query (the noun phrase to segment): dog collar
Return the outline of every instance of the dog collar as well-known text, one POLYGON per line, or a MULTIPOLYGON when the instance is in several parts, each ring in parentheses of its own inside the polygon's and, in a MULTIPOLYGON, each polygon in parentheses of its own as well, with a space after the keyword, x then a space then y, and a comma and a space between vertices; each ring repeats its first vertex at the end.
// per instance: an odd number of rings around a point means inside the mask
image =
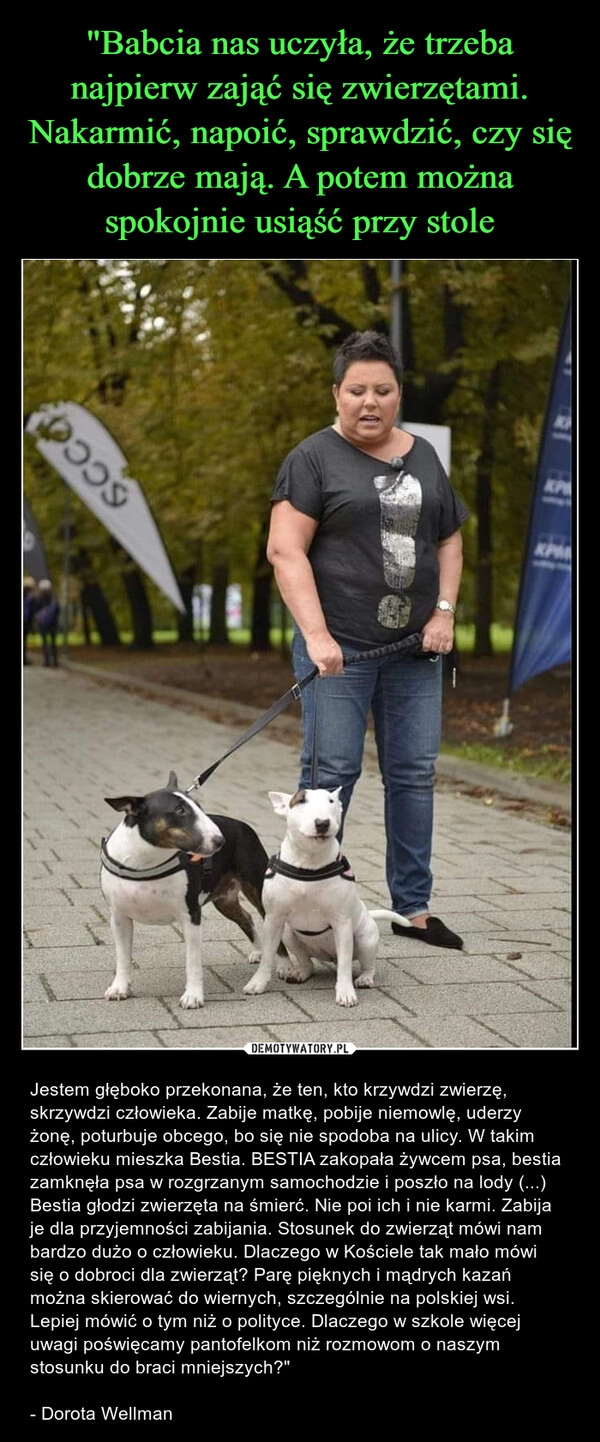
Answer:
POLYGON ((270 858, 264 879, 269 879, 277 873, 292 879, 304 881, 317 881, 339 876, 349 881, 355 881, 354 874, 347 859, 340 853, 336 861, 324 867, 317 869, 308 869, 296 867, 282 860, 279 853, 270 858))
MULTIPOLYGON (((153 867, 141 869, 136 869, 123 865, 110 856, 106 843, 106 838, 102 838, 101 847, 101 865, 111 873, 123 879, 138 881, 161 879, 173 875, 182 870, 186 870, 186 863, 181 859, 181 853, 176 853, 163 863, 153 867)), ((201 863, 203 871, 206 863, 201 863)))

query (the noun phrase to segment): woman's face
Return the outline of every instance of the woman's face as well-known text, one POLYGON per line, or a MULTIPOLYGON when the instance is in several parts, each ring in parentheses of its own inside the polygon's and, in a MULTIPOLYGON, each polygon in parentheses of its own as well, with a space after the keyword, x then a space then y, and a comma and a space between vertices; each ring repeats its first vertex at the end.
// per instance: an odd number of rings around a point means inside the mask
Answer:
POLYGON ((392 369, 387 363, 376 361, 356 361, 349 366, 340 385, 332 387, 336 403, 339 427, 343 436, 357 446, 367 449, 382 444, 388 437, 394 425, 399 408, 400 390, 392 369))

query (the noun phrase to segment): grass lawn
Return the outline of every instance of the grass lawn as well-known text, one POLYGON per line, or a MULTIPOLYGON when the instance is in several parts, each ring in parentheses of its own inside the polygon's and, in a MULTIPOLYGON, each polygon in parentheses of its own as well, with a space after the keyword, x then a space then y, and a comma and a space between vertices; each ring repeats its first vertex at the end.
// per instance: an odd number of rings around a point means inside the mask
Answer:
MULTIPOLYGON (((495 654, 507 654, 511 651, 513 634, 512 628, 494 624, 491 629, 492 643, 495 654)), ((467 625, 457 625, 456 630, 456 641, 458 649, 461 653, 468 654, 472 653, 474 643, 475 627, 467 625)), ((177 631, 155 629, 153 635, 155 643, 163 645, 178 643, 177 631)), ((250 629, 230 630, 230 642, 246 647, 250 644, 250 629)), ((67 641, 69 647, 77 647, 85 644, 83 633, 70 631, 67 641)), ((271 644, 276 649, 281 647, 281 630, 277 627, 271 631, 271 644)), ((131 631, 124 630, 120 633, 123 645, 130 645, 134 636, 131 631)), ((41 638, 34 632, 29 638, 28 644, 34 649, 41 646, 41 638)), ((286 632, 286 643, 291 646, 293 631, 290 627, 286 632)), ((99 637, 92 631, 92 644, 99 644, 99 637)), ((203 639, 196 633, 196 640, 203 639)))

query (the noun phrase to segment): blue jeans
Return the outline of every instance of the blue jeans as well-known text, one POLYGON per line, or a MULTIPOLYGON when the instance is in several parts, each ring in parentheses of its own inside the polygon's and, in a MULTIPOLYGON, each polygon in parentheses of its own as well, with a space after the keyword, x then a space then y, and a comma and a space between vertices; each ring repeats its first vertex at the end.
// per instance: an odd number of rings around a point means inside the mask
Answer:
MULTIPOLYGON (((432 881, 430 866, 432 837, 434 772, 441 734, 442 661, 410 656, 356 663, 339 676, 317 678, 302 691, 303 729, 300 787, 310 788, 315 705, 319 788, 332 789, 341 786, 341 799, 345 814, 361 770, 368 713, 372 708, 379 763, 385 793, 386 875, 393 909, 410 918, 429 910, 432 881)), ((292 653, 295 674, 300 680, 312 666, 302 636, 295 634, 292 653)))

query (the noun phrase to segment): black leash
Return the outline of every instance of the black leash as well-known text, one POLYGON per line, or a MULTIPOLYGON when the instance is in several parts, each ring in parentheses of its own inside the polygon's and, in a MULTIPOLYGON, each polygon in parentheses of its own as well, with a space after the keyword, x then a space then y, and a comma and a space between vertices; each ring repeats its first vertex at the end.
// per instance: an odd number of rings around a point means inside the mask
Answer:
MULTIPOLYGON (((234 744, 226 753, 197 777, 187 789, 185 795, 202 786, 219 766, 231 755, 262 730, 294 700, 298 700, 303 689, 319 675, 319 668, 315 665, 301 680, 297 682, 264 713, 234 744)), ((343 657, 345 667, 365 661, 396 655, 416 649, 421 645, 422 635, 419 631, 399 641, 343 657)), ((313 770, 314 765, 316 730, 316 704, 313 743, 313 770)))
POLYGON ((221 764, 227 758, 257 734, 288 706, 293 699, 299 699, 302 691, 314 678, 319 669, 315 667, 308 675, 292 687, 261 716, 238 740, 226 753, 202 773, 197 776, 185 794, 201 787, 221 764))

